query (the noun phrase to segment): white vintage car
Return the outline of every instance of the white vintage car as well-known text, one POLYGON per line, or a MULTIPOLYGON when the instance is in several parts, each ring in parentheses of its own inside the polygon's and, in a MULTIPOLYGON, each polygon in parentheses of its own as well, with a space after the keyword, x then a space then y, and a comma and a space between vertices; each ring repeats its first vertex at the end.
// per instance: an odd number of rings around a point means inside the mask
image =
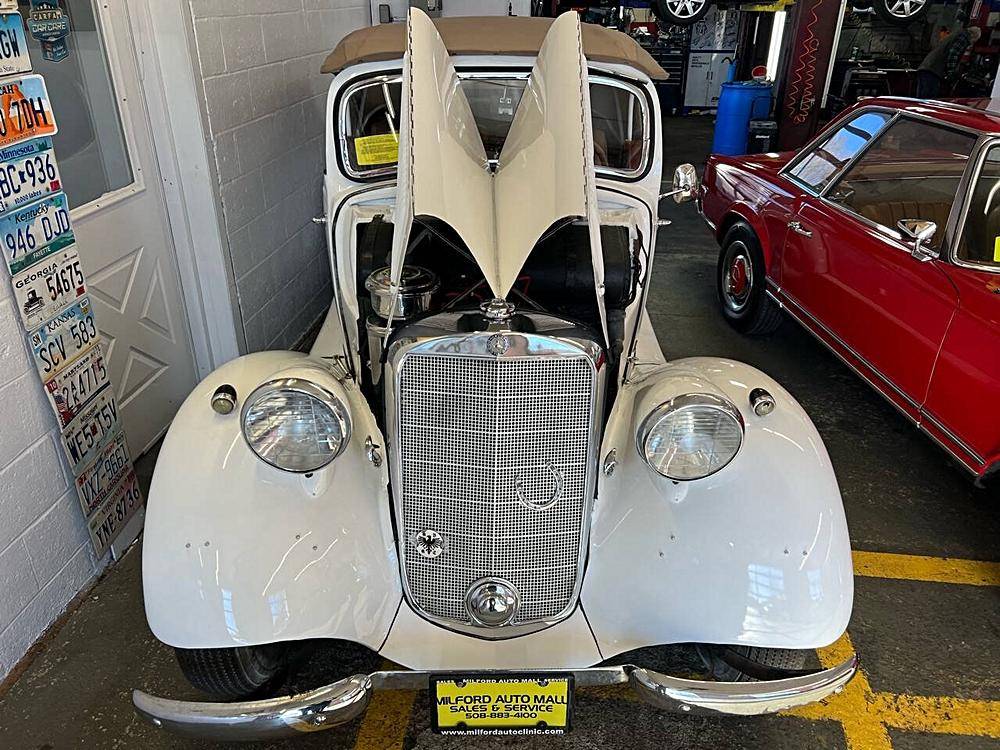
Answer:
MULTIPOLYGON (((276 350, 239 357, 204 379, 181 408, 160 451, 149 499, 142 559, 146 614, 155 637, 175 648, 184 675, 219 702, 185 702, 134 692, 138 713, 179 734, 237 739, 289 736, 337 725, 363 714, 375 690, 431 689, 434 727, 443 732, 559 733, 567 729, 574 687, 628 683, 642 699, 665 709, 741 714, 773 712, 824 698, 852 679, 856 659, 824 671, 804 670, 804 654, 843 635, 853 605, 852 563, 841 496, 826 450, 810 419, 787 391, 764 373, 738 362, 708 357, 665 362, 645 310, 658 229, 663 133, 654 80, 665 74, 632 39, 608 29, 581 26, 575 13, 542 18, 430 19, 414 9, 407 24, 364 29, 345 38, 328 60, 326 217, 335 299, 310 354, 276 350), (308 639, 337 639, 361 644, 406 669, 348 676, 308 693, 269 698, 293 644, 308 639), (673 642, 697 644, 715 680, 679 679, 630 662, 628 651, 673 642)), ((681 201, 698 193, 693 168, 683 166, 669 195, 681 201)))

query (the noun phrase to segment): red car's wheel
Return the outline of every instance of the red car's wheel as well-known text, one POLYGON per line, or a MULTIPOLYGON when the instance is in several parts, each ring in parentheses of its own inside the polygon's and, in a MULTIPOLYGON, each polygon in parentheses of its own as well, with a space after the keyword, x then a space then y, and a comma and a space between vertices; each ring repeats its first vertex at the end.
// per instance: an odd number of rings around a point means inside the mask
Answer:
POLYGON ((748 225, 740 222, 728 230, 723 240, 718 267, 717 280, 718 295, 724 316, 736 329, 746 334, 759 335, 770 333, 780 325, 782 319, 780 309, 766 294, 766 269, 762 250, 756 236, 748 225))

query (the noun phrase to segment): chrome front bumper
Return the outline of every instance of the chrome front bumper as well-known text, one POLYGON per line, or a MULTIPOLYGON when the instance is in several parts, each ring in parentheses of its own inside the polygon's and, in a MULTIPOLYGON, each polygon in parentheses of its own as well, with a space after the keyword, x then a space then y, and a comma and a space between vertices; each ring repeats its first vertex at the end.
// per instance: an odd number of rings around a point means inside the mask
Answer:
MULTIPOLYGON (((364 713, 375 690, 419 690, 428 688, 430 674, 426 672, 382 671, 366 675, 356 675, 306 693, 264 700, 233 703, 188 702, 158 698, 137 690, 133 694, 133 701, 138 714, 155 725, 179 735, 220 740, 259 740, 292 737, 303 733, 323 730, 348 722, 364 713)), ((833 668, 774 681, 732 683, 701 681, 674 677, 631 665, 554 671, 573 673, 576 687, 593 687, 628 683, 641 699, 661 709, 693 713, 751 715, 777 712, 821 700, 843 689, 857 672, 858 658, 854 656, 833 668)))

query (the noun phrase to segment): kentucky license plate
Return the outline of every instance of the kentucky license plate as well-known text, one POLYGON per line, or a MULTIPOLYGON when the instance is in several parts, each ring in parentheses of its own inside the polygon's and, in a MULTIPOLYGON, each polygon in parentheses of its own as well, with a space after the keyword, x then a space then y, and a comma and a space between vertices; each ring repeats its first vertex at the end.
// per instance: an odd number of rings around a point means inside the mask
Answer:
POLYGON ((59 132, 43 77, 39 75, 29 75, 16 79, 10 79, 0 82, 0 147, 6 146, 33 138, 52 135, 59 132))
POLYGON ((61 190, 61 179, 53 152, 52 138, 44 137, 6 148, 0 149, 0 213, 4 213, 37 200, 61 190))
POLYGON ((442 734, 467 734, 488 736, 517 735, 564 734, 570 727, 573 681, 572 675, 529 676, 512 674, 491 676, 464 675, 431 676, 432 728, 442 734))
POLYGON ((82 468, 92 461, 110 441, 110 437, 118 428, 118 419, 117 406, 113 393, 113 388, 109 385, 97 394, 93 400, 69 425, 62 433, 64 446, 75 476, 81 472, 82 468))
POLYGON ((34 203, 12 211, 0 217, 0 243, 2 243, 4 256, 12 275, 16 275, 51 254, 65 249, 75 241, 70 222, 69 207, 64 193, 57 193, 34 203))
POLYGON ((84 351, 98 340, 98 331, 89 297, 85 297, 75 304, 44 323, 29 335, 36 367, 43 380, 48 381, 54 373, 58 373, 84 351))
POLYGON ((78 493, 85 516, 89 518, 98 508, 104 505, 121 481, 132 469, 132 465, 124 432, 119 429, 100 454, 76 479, 78 493))
POLYGON ((47 257, 42 261, 14 276, 12 280, 16 302, 26 328, 31 329, 54 316, 64 308, 86 294, 85 280, 76 247, 72 246, 65 250, 47 257))
POLYGON ((31 71, 31 65, 23 22, 21 17, 17 12, 12 13, 4 13, 0 18, 0 76, 12 75, 31 71))
POLYGON ((45 383, 46 392, 57 414, 61 428, 67 427, 89 402, 109 381, 107 368, 100 346, 96 346, 75 360, 61 372, 45 383))
POLYGON ((106 504, 95 513, 88 523, 89 529, 97 557, 102 557, 115 538, 143 503, 142 493, 134 472, 130 472, 106 504))

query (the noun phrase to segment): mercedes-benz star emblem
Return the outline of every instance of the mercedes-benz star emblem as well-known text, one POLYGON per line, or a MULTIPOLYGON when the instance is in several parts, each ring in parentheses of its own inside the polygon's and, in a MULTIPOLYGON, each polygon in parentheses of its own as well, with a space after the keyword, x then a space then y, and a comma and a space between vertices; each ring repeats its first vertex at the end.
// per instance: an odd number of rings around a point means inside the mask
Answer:
POLYGON ((493 334, 487 341, 487 350, 495 356, 500 356, 506 352, 510 345, 508 337, 502 334, 493 334))

